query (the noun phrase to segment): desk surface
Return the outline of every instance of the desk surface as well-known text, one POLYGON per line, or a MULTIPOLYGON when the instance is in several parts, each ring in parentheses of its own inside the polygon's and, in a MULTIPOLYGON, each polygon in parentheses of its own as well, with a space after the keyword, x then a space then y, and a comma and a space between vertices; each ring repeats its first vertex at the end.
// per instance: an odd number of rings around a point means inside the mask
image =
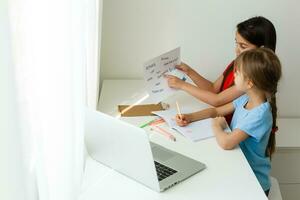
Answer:
MULTIPOLYGON (((85 184, 91 186, 81 195, 81 199, 113 199, 170 199, 175 200, 187 199, 191 200, 196 199, 228 199, 232 200, 249 199, 267 199, 256 178, 243 154, 239 148, 227 151, 220 148, 216 142, 215 137, 197 142, 191 142, 178 133, 173 132, 177 140, 175 143, 158 134, 150 134, 150 140, 172 150, 180 153, 207 164, 207 169, 162 193, 157 193, 138 183, 88 158, 92 166, 87 166, 88 169, 86 173, 85 184), (93 172, 98 173, 93 175, 93 172)), ((131 104, 140 101, 143 103, 148 103, 144 97, 147 95, 144 89, 144 84, 142 80, 104 80, 100 98, 99 110, 110 115, 118 117, 117 104, 131 104)), ((175 99, 179 101, 181 105, 188 105, 200 109, 208 106, 187 95, 183 92, 177 92, 176 95, 163 102, 169 103, 171 107, 175 105, 175 99)), ((138 126, 152 117, 129 117, 120 119, 138 126)))

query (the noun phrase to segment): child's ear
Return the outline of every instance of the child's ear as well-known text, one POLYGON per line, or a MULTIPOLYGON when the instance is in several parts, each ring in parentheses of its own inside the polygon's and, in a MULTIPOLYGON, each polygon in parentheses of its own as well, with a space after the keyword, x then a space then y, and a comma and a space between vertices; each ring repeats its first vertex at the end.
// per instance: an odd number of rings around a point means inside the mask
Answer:
POLYGON ((249 79, 247 82, 247 86, 249 90, 250 89, 254 86, 253 81, 249 79))

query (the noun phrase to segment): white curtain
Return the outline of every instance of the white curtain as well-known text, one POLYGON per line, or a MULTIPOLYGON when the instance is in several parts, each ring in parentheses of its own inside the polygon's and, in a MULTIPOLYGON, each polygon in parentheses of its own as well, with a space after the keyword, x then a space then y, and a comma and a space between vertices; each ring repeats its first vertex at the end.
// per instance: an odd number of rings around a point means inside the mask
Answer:
POLYGON ((89 74, 99 75, 98 59, 98 9, 90 6, 95 5, 101 6, 96 0, 1 0, 1 60, 1 92, 4 96, 1 100, 1 130, 0 199, 61 200, 73 200, 78 198, 84 166, 84 110, 86 105, 90 105, 89 101, 94 103, 93 107, 96 107, 99 78, 93 77, 92 82, 97 85, 91 86, 89 74), (95 45, 90 49, 93 40, 95 45), (89 14, 92 9, 94 14, 89 14), (93 28, 97 33, 93 33, 93 28))
POLYGON ((87 86, 86 91, 87 95, 86 96, 86 100, 89 108, 93 109, 97 109, 99 97, 100 75, 100 57, 101 41, 102 7, 102 0, 86 0, 87 8, 86 21, 89 23, 86 23, 86 51, 87 61, 86 76, 87 80, 86 85, 87 86))
POLYGON ((24 199, 28 199, 26 189, 25 178, 28 173, 25 170, 25 166, 22 155, 21 140, 19 136, 20 127, 19 126, 19 120, 17 116, 15 83, 13 77, 14 72, 12 67, 13 65, 11 51, 11 42, 8 17, 8 0, 6 1, 0 1, 0 45, 0 90, 1 94, 0 103, 0 178, 0 199, 14 200, 17 199, 23 200, 24 199))

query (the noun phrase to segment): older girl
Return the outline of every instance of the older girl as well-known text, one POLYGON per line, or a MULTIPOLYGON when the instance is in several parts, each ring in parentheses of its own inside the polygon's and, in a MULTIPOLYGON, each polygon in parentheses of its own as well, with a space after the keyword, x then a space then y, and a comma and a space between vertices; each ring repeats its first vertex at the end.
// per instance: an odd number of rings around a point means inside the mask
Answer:
MULTIPOLYGON (((173 88, 183 90, 187 92, 198 99, 210 105, 215 106, 220 106, 232 101, 243 94, 242 92, 237 89, 234 85, 234 81, 233 72, 234 61, 232 61, 226 68, 224 72, 219 77, 216 81, 212 82, 208 80, 203 77, 190 67, 184 63, 176 67, 180 70, 187 74, 195 84, 195 85, 185 82, 181 80, 174 76, 167 76, 168 81, 168 85, 173 88)), ((242 52, 264 46, 271 49, 275 52, 276 44, 276 32, 274 27, 272 23, 267 19, 260 16, 251 18, 238 24, 235 38, 236 44, 235 52, 237 56, 242 52)), ((225 117, 229 125, 233 115, 229 115, 225 117)))

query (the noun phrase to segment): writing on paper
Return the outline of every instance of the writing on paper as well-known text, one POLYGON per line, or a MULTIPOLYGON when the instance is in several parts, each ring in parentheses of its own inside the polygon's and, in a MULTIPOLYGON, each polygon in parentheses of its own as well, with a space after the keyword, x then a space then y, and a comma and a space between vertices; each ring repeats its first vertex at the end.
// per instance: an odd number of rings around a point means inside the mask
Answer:
POLYGON ((164 74, 174 71, 176 64, 180 64, 181 60, 180 55, 180 48, 176 48, 176 49, 170 51, 157 57, 150 60, 144 64, 144 79, 146 83, 147 92, 148 92, 150 97, 153 102, 153 103, 157 103, 163 100, 173 94, 175 90, 168 87, 167 81, 164 77, 164 74))

